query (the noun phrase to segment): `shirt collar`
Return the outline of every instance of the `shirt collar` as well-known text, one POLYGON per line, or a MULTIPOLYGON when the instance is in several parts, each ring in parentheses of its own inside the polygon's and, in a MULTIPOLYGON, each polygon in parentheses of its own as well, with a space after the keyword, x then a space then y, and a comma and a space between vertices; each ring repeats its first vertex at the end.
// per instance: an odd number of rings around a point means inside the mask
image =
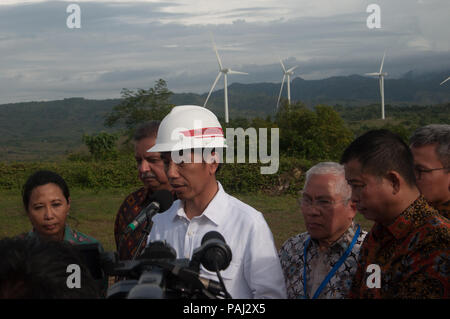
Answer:
MULTIPOLYGON (((227 195, 219 181, 217 181, 218 189, 217 193, 215 195, 201 215, 200 214, 199 218, 207 218, 215 224, 218 225, 222 222, 225 217, 227 195)), ((187 219, 186 213, 184 209, 184 201, 179 200, 177 204, 179 207, 175 208, 176 212, 173 218, 183 218, 187 219)))
POLYGON ((397 217, 393 223, 386 227, 387 229, 397 240, 402 238, 409 234, 416 226, 417 223, 422 216, 417 214, 419 212, 423 212, 433 209, 426 201, 422 195, 421 195, 409 206, 397 217))
MULTIPOLYGON (((356 233, 357 227, 357 225, 352 221, 351 225, 348 228, 329 248, 328 251, 332 251, 336 250, 340 251, 344 251, 347 249, 353 238, 356 233)), ((314 239, 310 240, 313 242, 315 246, 319 247, 318 245, 318 241, 314 239)))
POLYGON ((65 226, 64 237, 64 241, 76 240, 75 239, 75 237, 74 237, 72 229, 66 224, 65 226))

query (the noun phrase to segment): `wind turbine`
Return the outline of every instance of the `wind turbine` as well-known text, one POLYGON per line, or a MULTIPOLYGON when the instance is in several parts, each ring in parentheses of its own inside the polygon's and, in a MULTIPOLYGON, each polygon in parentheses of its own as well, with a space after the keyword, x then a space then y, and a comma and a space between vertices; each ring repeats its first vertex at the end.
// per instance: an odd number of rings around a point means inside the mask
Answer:
POLYGON ((442 82, 439 84, 442 85, 443 84, 449 80, 450 80, 450 77, 449 77, 442 82))
POLYGON ((221 76, 224 75, 224 90, 225 112, 225 122, 227 123, 229 122, 228 111, 228 102, 227 81, 227 75, 230 74, 242 74, 247 75, 248 73, 236 71, 232 70, 228 68, 224 68, 221 61, 216 45, 213 38, 212 37, 212 42, 219 66, 219 72, 214 82, 204 103, 204 107, 206 107, 206 105, 210 96, 218 81, 221 76))
POLYGON ((281 59, 280 58, 280 62, 284 73, 282 81, 279 95, 277 103, 277 109, 278 109, 282 91, 285 79, 287 78, 287 87, 288 103, 290 104, 291 101, 290 96, 290 76, 293 75, 293 71, 299 66, 295 66, 287 70, 286 69, 281 59))
POLYGON ((371 73, 367 73, 364 75, 377 76, 379 77, 379 81, 381 98, 382 120, 383 119, 384 121, 385 117, 384 98, 384 77, 388 75, 387 73, 383 73, 382 71, 385 57, 386 53, 386 50, 384 53, 379 72, 371 73))

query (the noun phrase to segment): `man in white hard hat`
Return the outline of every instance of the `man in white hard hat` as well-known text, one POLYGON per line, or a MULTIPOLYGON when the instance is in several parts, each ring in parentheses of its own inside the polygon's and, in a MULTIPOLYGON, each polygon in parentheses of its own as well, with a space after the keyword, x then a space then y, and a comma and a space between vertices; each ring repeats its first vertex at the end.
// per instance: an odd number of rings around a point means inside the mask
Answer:
MULTIPOLYGON (((251 207, 226 193, 215 175, 221 160, 221 152, 227 146, 220 123, 212 112, 200 106, 184 105, 175 107, 162 121, 159 128, 155 146, 148 150, 152 152, 161 152, 168 178, 178 198, 169 210, 152 218, 154 224, 147 243, 158 240, 164 240, 176 250, 178 258, 192 259, 194 249, 200 247, 203 236, 210 231, 218 231, 232 250, 232 259, 230 264, 221 274, 228 293, 234 298, 286 298, 286 289, 280 263, 271 232, 262 214, 251 207)), ((207 278, 218 280, 217 275, 201 266, 200 275, 207 278)))

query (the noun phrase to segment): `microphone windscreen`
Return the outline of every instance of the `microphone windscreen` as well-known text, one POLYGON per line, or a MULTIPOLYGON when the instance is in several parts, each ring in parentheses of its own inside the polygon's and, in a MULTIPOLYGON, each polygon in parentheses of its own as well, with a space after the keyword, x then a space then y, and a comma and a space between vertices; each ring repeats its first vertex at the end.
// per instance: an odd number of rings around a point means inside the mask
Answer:
POLYGON ((159 212, 163 212, 166 211, 171 207, 174 200, 171 192, 167 190, 163 189, 164 190, 159 190, 154 193, 151 198, 152 198, 152 202, 158 202, 160 206, 159 212))
POLYGON ((225 239, 224 238, 219 232, 215 231, 210 231, 204 235, 202 239, 201 244, 202 245, 208 240, 213 239, 217 239, 225 243, 225 239))

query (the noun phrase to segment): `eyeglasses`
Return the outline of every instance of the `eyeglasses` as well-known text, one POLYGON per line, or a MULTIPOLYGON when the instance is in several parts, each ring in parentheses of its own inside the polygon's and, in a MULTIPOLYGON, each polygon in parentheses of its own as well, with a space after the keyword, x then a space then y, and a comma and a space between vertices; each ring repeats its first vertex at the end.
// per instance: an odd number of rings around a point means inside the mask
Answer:
POLYGON ((422 173, 427 173, 438 170, 450 169, 450 167, 435 168, 431 169, 425 169, 418 167, 414 167, 414 170, 416 174, 417 179, 421 179, 422 173))
POLYGON ((323 209, 331 208, 338 203, 343 202, 349 201, 351 199, 345 199, 336 201, 332 200, 324 199, 320 199, 312 200, 311 198, 307 197, 303 197, 296 200, 300 206, 310 207, 315 206, 320 208, 323 209))

